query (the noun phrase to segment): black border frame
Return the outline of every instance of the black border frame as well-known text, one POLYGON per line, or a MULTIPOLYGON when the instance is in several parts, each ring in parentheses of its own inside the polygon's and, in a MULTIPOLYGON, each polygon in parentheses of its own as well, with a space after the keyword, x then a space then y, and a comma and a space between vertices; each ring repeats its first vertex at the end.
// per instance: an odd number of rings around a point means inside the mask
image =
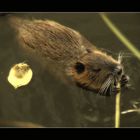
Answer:
POLYGON ((35 12, 33 11, 42 12, 82 12, 112 12, 110 11, 117 12, 138 12, 140 11, 139 2, 138 0, 133 1, 127 0, 105 0, 65 0, 37 0, 11 0, 13 1, 8 0, 4 0, 0 2, 0 12, 35 12))

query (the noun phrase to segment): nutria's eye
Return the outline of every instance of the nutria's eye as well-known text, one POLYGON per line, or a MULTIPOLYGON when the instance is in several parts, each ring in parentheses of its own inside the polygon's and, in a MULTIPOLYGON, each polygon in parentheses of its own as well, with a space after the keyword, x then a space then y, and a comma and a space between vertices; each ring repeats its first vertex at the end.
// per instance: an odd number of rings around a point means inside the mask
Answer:
POLYGON ((81 62, 77 62, 75 66, 75 68, 78 74, 79 74, 83 72, 84 72, 85 68, 84 64, 80 63, 81 62))
POLYGON ((92 67, 92 71, 96 72, 100 72, 102 70, 99 68, 95 68, 97 69, 93 68, 92 67))

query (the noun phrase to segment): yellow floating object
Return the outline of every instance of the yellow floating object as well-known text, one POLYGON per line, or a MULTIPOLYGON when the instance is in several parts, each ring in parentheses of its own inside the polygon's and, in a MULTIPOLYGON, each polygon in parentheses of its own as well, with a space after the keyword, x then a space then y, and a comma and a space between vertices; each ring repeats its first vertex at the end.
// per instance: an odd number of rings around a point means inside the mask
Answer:
POLYGON ((11 85, 14 86, 15 90, 16 89, 19 87, 27 85, 31 80, 33 75, 33 73, 31 69, 28 64, 24 63, 19 63, 17 64, 16 64, 11 68, 8 76, 8 80, 11 85))

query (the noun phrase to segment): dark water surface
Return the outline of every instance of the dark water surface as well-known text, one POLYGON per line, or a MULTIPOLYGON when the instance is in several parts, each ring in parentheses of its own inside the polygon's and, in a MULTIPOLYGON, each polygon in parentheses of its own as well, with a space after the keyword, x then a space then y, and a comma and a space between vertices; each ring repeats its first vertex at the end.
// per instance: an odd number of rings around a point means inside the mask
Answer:
MULTIPOLYGON (((55 79, 54 75, 49 75, 47 71, 42 68, 39 63, 28 57, 19 48, 19 44, 15 40, 15 34, 9 25, 6 17, 0 17, 0 120, 19 121, 28 121, 40 124, 47 127, 114 127, 115 103, 115 97, 102 97, 90 92, 83 91, 83 90, 76 87, 72 87, 68 85, 63 84, 59 79, 55 79), (7 78, 10 69, 13 64, 17 63, 25 61, 31 66, 34 73, 31 83, 27 86, 22 87, 16 90, 8 83, 7 78)), ((128 57, 124 57, 124 61, 125 69, 126 73, 130 76, 131 80, 130 80, 132 87, 128 90, 122 91, 121 102, 121 109, 122 111, 134 108, 132 105, 135 101, 140 102, 140 62, 129 51, 116 37, 108 28, 104 23, 98 13, 19 13, 14 14, 20 16, 24 18, 43 19, 50 19, 58 22, 62 24, 70 27, 78 31, 86 37, 90 41, 99 48, 103 48, 111 51, 113 55, 116 59, 119 52, 124 52, 128 57)), ((111 19, 115 24, 127 37, 130 41, 134 43, 136 47, 140 50, 140 13, 107 13, 111 19)), ((140 127, 140 114, 136 113, 121 114, 121 127, 140 127)))

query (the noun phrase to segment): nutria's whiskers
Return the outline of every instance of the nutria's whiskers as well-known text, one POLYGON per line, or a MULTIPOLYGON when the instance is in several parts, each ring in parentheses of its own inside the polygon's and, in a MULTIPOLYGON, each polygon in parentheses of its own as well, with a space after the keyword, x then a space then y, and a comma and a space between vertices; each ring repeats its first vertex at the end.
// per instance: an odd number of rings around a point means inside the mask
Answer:
POLYGON ((118 56, 118 63, 121 64, 122 63, 123 53, 121 51, 118 56))
POLYGON ((113 76, 111 74, 102 85, 98 93, 102 95, 105 95, 113 80, 113 76))
POLYGON ((111 84, 113 80, 113 79, 110 78, 108 82, 104 91, 103 95, 107 95, 107 91, 109 92, 108 94, 111 95, 110 89, 109 91, 108 90, 111 86, 111 84))

